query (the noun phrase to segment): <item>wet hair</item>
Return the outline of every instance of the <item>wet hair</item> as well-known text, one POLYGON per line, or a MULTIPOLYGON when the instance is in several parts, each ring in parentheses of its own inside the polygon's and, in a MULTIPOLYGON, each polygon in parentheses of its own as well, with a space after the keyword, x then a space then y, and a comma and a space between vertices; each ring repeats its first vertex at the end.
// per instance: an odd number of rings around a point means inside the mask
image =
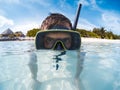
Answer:
POLYGON ((41 30, 50 29, 54 29, 52 28, 56 29, 55 28, 59 29, 60 28, 61 29, 62 28, 66 29, 64 28, 68 29, 72 29, 72 25, 69 19, 63 15, 59 13, 51 13, 42 23, 40 28, 41 30))

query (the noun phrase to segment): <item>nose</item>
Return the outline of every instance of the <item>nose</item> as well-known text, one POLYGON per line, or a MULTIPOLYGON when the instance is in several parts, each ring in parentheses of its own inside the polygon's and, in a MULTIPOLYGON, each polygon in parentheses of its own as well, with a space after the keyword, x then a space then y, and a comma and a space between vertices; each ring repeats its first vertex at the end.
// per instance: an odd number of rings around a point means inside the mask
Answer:
POLYGON ((57 42, 54 47, 54 50, 65 50, 64 45, 63 46, 62 42, 57 42))

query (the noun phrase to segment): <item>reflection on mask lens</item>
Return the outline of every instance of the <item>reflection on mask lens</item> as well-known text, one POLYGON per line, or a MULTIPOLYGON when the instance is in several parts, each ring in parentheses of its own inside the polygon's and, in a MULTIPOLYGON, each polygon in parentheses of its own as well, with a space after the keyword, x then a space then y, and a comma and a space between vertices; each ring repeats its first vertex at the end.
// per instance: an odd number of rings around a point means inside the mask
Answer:
POLYGON ((71 38, 66 38, 60 39, 56 39, 48 37, 45 37, 44 42, 44 44, 46 48, 50 49, 54 47, 54 49, 61 49, 59 48, 63 49, 66 48, 66 49, 70 48, 71 44, 71 38))

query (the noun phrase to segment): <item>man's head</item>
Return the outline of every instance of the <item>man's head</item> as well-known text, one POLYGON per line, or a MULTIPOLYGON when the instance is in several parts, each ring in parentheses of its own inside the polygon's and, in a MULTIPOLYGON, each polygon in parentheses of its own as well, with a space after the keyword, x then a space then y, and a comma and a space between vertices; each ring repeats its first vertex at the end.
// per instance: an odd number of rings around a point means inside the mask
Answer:
POLYGON ((52 29, 70 29, 71 30, 72 29, 72 25, 69 19, 63 15, 58 13, 51 13, 50 16, 49 16, 42 22, 41 26, 41 30, 52 29))
MULTIPOLYGON (((64 49, 63 45, 64 47, 64 44, 66 48, 70 48, 71 46, 71 35, 67 33, 59 32, 55 33, 49 33, 45 35, 44 42, 44 46, 49 49, 52 48, 59 49, 63 48, 64 49), (70 41, 67 40, 68 38, 69 40, 70 41)), ((63 15, 58 13, 51 13, 53 14, 49 14, 51 15, 49 16, 43 21, 41 26, 41 30, 44 30, 49 29, 47 30, 52 29, 72 29, 72 25, 69 19, 63 15)))
POLYGON ((74 50, 79 48, 80 46, 80 36, 78 32, 71 30, 72 29, 72 25, 69 19, 63 15, 62 14, 54 13, 55 14, 50 14, 50 16, 49 16, 42 22, 41 27, 41 31, 37 34, 36 39, 36 48, 39 49, 47 49, 62 50, 66 50, 64 49, 70 50, 74 50))

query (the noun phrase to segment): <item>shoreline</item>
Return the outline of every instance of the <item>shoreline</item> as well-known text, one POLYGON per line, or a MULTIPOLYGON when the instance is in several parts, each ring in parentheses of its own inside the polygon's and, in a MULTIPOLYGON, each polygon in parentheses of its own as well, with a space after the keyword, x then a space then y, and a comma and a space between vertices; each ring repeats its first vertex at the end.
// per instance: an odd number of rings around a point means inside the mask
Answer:
MULTIPOLYGON (((95 38, 91 38, 81 37, 81 42, 103 42, 116 43, 120 43, 120 40, 119 39, 115 39, 111 40, 112 39, 107 39, 95 38)), ((22 38, 12 39, 0 39, 0 43, 2 41, 32 41, 33 40, 34 42, 35 38, 36 37, 24 37, 26 38, 22 38)))
POLYGON ((120 40, 116 39, 112 40, 111 39, 107 39, 95 38, 89 38, 81 37, 81 42, 103 42, 116 43, 120 43, 120 40))
POLYGON ((34 40, 36 39, 33 37, 19 37, 17 38, 12 38, 0 39, 0 41, 26 41, 29 40, 27 41, 34 40))

